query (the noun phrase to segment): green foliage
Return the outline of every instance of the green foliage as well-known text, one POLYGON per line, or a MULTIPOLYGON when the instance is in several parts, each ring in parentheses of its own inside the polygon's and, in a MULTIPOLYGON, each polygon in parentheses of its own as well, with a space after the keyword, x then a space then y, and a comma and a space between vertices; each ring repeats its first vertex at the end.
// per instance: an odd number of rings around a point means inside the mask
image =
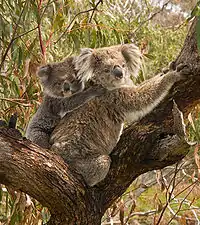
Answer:
POLYGON ((154 74, 162 67, 167 65, 178 53, 184 40, 185 32, 185 28, 178 29, 174 31, 171 29, 164 29, 159 25, 148 22, 140 26, 141 21, 148 20, 149 10, 154 10, 154 7, 149 4, 147 9, 143 2, 143 6, 127 4, 130 10, 126 13, 125 8, 119 5, 121 12, 114 8, 112 1, 107 1, 103 4, 98 5, 98 11, 94 12, 86 9, 92 9, 95 5, 95 1, 90 2, 84 1, 45 1, 41 0, 21 1, 12 1, 6 0, 2 1, 0 15, 0 44, 1 48, 0 52, 2 60, 0 67, 0 77, 1 81, 0 90, 0 102, 1 106, 0 111, 1 117, 8 118, 13 112, 17 111, 20 116, 18 126, 24 129, 28 121, 23 118, 29 118, 38 106, 41 99, 41 90, 36 75, 36 68, 43 63, 47 62, 58 61, 65 57, 78 52, 81 47, 90 47, 94 48, 122 43, 135 41, 143 50, 146 64, 139 77, 139 81, 144 80, 145 78, 154 74))

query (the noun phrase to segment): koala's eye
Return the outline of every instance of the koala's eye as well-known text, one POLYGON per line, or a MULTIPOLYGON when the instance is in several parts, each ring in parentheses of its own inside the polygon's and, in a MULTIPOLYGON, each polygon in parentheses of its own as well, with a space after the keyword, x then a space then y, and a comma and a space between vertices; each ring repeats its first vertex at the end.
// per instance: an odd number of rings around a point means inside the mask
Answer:
POLYGON ((122 68, 125 68, 126 64, 124 64, 126 63, 122 64, 122 68))
POLYGON ((110 71, 110 69, 106 68, 104 70, 105 73, 109 73, 110 71))

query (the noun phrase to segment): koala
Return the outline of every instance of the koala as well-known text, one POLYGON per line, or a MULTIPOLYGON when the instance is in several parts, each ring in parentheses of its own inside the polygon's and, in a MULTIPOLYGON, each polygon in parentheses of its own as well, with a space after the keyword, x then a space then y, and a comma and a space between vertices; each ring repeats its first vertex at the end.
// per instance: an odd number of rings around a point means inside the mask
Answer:
POLYGON ((40 67, 38 71, 37 70, 37 75, 39 76, 41 83, 44 89, 44 93, 47 95, 54 97, 63 97, 63 94, 68 95, 81 91, 84 89, 84 83, 79 81, 76 77, 77 72, 75 69, 74 63, 73 63, 75 56, 70 57, 66 58, 63 61, 55 63, 48 64, 40 67), (63 82, 65 82, 65 86, 61 86, 63 82), (65 87, 65 90, 62 88, 65 87))
POLYGON ((50 64, 40 67, 37 73, 39 77, 44 90, 44 95, 43 100, 39 108, 30 121, 27 127, 25 136, 34 143, 44 148, 50 148, 49 139, 51 133, 56 125, 65 114, 66 113, 78 107, 88 101, 92 98, 100 95, 105 92, 104 88, 96 86, 88 89, 83 92, 84 86, 83 82, 76 79, 76 73, 75 69, 73 65, 73 57, 69 57, 62 62, 50 64))
POLYGON ((138 71, 141 56, 137 49, 135 52, 136 47, 132 45, 123 45, 119 48, 121 53, 121 63, 116 65, 112 64, 115 57, 106 58, 105 55, 111 54, 106 49, 97 51, 89 49, 83 51, 79 59, 76 59, 77 64, 82 64, 80 68, 75 63, 75 67, 79 69, 79 76, 83 75, 83 80, 86 78, 84 69, 90 72, 89 77, 103 86, 111 88, 104 94, 92 99, 79 108, 72 111, 64 116, 52 133, 50 138, 51 150, 61 156, 69 166, 83 177, 88 186, 94 186, 104 179, 109 171, 111 160, 109 155, 117 143, 122 132, 125 121, 134 122, 139 120, 153 110, 166 96, 174 83, 184 78, 191 71, 184 65, 177 66, 176 70, 171 70, 165 74, 155 76, 138 86, 127 86, 116 88, 112 88, 116 80, 105 68, 110 68, 107 70, 115 70, 117 67, 117 74, 121 74, 118 70, 121 71, 131 62, 128 60, 134 60, 132 67, 134 72, 138 71), (132 57, 128 54, 132 52, 132 57))
POLYGON ((26 132, 26 137, 36 144, 44 148, 50 148, 49 138, 51 133, 56 125, 65 114, 73 110, 91 99, 91 98, 102 95, 106 90, 110 90, 121 87, 133 86, 133 83, 130 77, 130 73, 134 75, 139 68, 139 58, 134 58, 135 55, 139 54, 138 48, 134 45, 119 45, 96 49, 83 49, 80 55, 67 58, 64 61, 56 63, 48 64, 39 68, 38 73, 37 72, 44 90, 44 98, 42 103, 30 122, 29 123, 26 132), (94 60, 92 56, 90 60, 91 54, 93 51, 97 53, 99 59, 94 60), (84 91, 86 83, 90 87, 84 91), (102 82, 97 82, 99 78, 102 82))
POLYGON ((51 150, 62 156, 66 163, 67 163, 75 170, 82 175, 87 185, 91 186, 95 185, 105 178, 109 170, 111 161, 109 156, 119 139, 123 129, 124 122, 127 121, 132 123, 139 120, 154 109, 164 98, 167 95, 173 84, 181 79, 183 75, 188 73, 187 69, 178 67, 176 71, 171 71, 163 75, 159 75, 136 87, 124 87, 112 90, 103 95, 93 99, 88 102, 82 107, 71 112, 65 116, 55 128, 50 138, 50 142, 52 145, 51 150))
POLYGON ((106 48, 94 49, 83 49, 80 55, 74 61, 75 67, 77 71, 77 75, 82 82, 86 82, 90 79, 96 84, 100 85, 109 91, 100 96, 93 98, 82 106, 65 115, 64 117, 55 128, 50 137, 51 150, 62 156, 65 161, 73 169, 82 175, 87 185, 91 186, 95 185, 105 178, 109 170, 111 161, 109 155, 117 144, 123 129, 124 121, 131 123, 139 120, 154 109, 164 98, 168 93, 174 83, 182 79, 183 75, 189 73, 188 68, 182 65, 170 70, 165 74, 160 74, 145 82, 138 86, 132 85, 130 81, 130 74, 137 76, 141 62, 141 55, 137 47, 131 43, 126 45, 114 46, 106 48))

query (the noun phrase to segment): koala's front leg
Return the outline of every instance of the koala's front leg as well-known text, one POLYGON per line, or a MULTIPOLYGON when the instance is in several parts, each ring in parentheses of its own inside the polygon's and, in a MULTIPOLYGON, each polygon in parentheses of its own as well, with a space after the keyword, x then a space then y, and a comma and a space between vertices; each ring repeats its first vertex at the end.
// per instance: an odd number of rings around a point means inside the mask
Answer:
POLYGON ((83 105, 90 100, 95 97, 101 96, 102 95, 106 93, 107 89, 104 88, 100 86, 94 86, 89 88, 84 91, 76 93, 69 97, 61 99, 61 108, 62 114, 61 112, 62 117, 67 113, 74 110, 74 109, 78 108, 83 105))
POLYGON ((144 84, 139 85, 135 90, 131 90, 128 94, 132 96, 133 97, 126 98, 130 100, 131 101, 126 101, 127 106, 125 107, 129 109, 129 112, 125 114, 127 114, 127 120, 130 122, 136 121, 150 112, 164 99, 175 82, 182 80, 180 79, 185 79, 191 72, 190 68, 183 64, 181 64, 177 66, 176 70, 172 70, 165 74, 158 75, 144 82, 144 84))

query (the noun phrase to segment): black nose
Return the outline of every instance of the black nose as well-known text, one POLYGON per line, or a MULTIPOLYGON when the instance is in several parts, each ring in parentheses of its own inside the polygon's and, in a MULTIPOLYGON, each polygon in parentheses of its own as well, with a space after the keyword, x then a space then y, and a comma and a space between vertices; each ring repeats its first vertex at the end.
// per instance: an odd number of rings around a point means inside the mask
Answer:
POLYGON ((67 92, 70 90, 70 84, 66 82, 64 84, 64 91, 67 92))
POLYGON ((118 67, 120 66, 115 66, 113 70, 113 73, 116 77, 121 79, 122 77, 123 79, 123 73, 122 68, 118 67))

